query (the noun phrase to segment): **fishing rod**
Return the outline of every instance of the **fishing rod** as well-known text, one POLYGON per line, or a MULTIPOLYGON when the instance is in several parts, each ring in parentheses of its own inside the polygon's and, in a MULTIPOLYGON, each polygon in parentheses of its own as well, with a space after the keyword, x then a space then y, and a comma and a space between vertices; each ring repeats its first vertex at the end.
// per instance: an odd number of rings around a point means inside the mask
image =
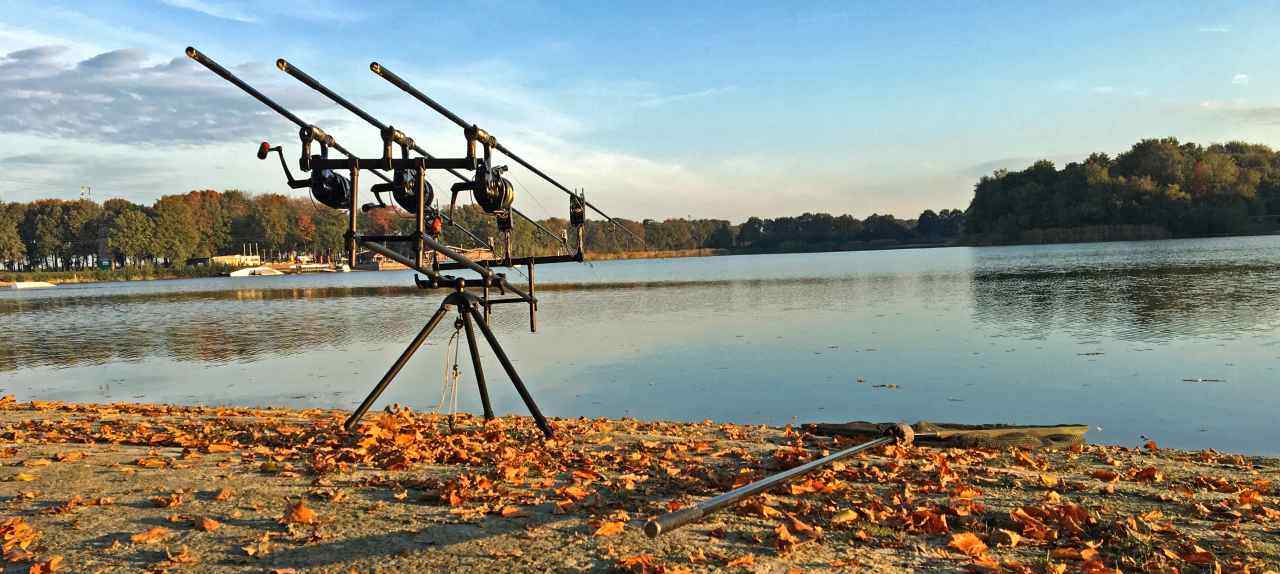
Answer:
MULTIPOLYGON (((414 142, 414 140, 388 125, 383 123, 370 114, 336 93, 283 58, 279 58, 276 63, 278 68, 362 119, 383 133, 392 132, 392 141, 404 144, 410 149, 429 159, 435 159, 431 154, 414 142)), ((562 244, 566 251, 570 251, 568 243, 562 238, 535 220, 529 217, 512 206, 510 211, 533 225, 543 233, 549 236, 562 244)), ((471 183, 470 179, 453 168, 445 168, 448 172, 464 182, 471 183)), ((404 186, 400 186, 394 191, 400 191, 404 186)))
POLYGON ((645 241, 619 222, 568 188, 511 151, 486 132, 475 125, 467 122, 377 62, 371 62, 370 67, 371 71, 444 116, 465 130, 479 135, 486 143, 486 149, 491 146, 567 194, 578 199, 583 204, 638 241, 642 246, 647 245, 645 241))
POLYGON ((644 527, 645 534, 650 538, 656 538, 662 534, 699 520, 714 512, 797 477, 801 476, 837 461, 874 448, 894 443, 904 446, 910 446, 916 435, 911 427, 903 422, 885 428, 883 436, 854 446, 751 483, 705 500, 689 507, 667 513, 648 521, 644 527))
MULTIPOLYGON (((330 147, 347 158, 356 157, 339 143, 333 137, 316 126, 305 121, 247 83, 215 61, 193 47, 189 47, 185 50, 187 56, 242 90, 299 127, 304 141, 312 139, 320 141, 322 146, 330 147)), ((278 146, 273 148, 264 142, 258 153, 259 159, 266 159, 268 152, 275 151, 280 154, 280 160, 290 183, 290 187, 296 189, 310 185, 304 181, 294 180, 290 173, 278 146)), ((488 243, 444 214, 440 214, 446 223, 450 224, 481 245, 487 245, 488 243)), ((393 180, 380 171, 370 170, 387 184, 393 180)), ((304 165, 306 157, 304 149, 304 165)))

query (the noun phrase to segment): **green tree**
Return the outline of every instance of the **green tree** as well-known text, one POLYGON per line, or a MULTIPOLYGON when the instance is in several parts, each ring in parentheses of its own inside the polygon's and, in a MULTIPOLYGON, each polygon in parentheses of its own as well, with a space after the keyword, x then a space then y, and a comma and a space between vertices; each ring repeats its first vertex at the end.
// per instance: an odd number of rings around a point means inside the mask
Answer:
POLYGON ((19 226, 26 208, 17 202, 5 205, 0 205, 0 262, 10 269, 19 268, 19 262, 26 256, 26 247, 19 232, 19 226))
POLYGON ((64 224, 64 201, 51 199, 34 201, 26 211, 20 230, 30 264, 35 267, 46 268, 55 266, 59 263, 58 256, 67 250, 68 238, 64 224))
POLYGON ((290 221, 290 211, 288 198, 278 194, 266 194, 253 197, 251 201, 248 216, 248 229, 253 241, 260 243, 263 248, 279 252, 289 249, 288 241, 290 221))
POLYGON ((200 239, 196 229, 196 218, 185 196, 162 196, 154 205, 154 227, 153 244, 154 254, 167 260, 172 264, 183 265, 199 247, 200 239))
POLYGON ((107 236, 108 246, 126 261, 126 265, 131 259, 134 264, 140 264, 143 259, 151 257, 154 253, 154 245, 152 240, 155 230, 155 225, 151 218, 141 209, 128 209, 115 216, 110 225, 107 236))

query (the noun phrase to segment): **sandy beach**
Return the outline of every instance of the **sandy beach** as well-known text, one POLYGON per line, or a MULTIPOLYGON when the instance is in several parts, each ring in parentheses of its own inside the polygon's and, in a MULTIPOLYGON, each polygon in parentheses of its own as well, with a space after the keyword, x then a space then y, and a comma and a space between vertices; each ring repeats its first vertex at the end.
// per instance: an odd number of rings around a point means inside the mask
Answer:
POLYGON ((396 408, 366 417, 357 433, 342 432, 340 411, 18 402, 7 396, 0 405, 0 495, 5 572, 406 572, 423 571, 826 572, 978 571, 983 572, 1265 572, 1280 569, 1280 506, 1275 499, 1280 460, 1222 453, 1166 450, 1153 443, 1131 447, 1094 445, 1033 451, 888 446, 840 463, 652 541, 641 532, 644 520, 852 443, 788 428, 602 419, 553 420, 558 437, 546 441, 528 418, 504 417, 487 423, 475 417, 426 414, 396 408))

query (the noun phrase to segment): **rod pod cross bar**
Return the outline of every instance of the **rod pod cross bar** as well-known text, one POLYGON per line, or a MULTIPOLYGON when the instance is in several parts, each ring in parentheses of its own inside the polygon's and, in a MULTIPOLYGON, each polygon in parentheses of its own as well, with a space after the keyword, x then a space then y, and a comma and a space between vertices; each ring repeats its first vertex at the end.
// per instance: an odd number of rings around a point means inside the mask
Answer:
MULTIPOLYGON (((484 134, 492 147, 570 196, 577 196, 574 192, 547 174, 512 152, 489 134, 480 129, 474 124, 470 124, 377 62, 370 62, 371 71, 420 101, 466 130, 475 130, 484 134)), ((582 199, 583 204, 633 238, 643 246, 647 246, 646 242, 629 229, 588 201, 582 199)))
POLYGON ((867 450, 894 443, 906 446, 910 445, 916 436, 912 428, 903 422, 885 428, 884 436, 854 446, 751 483, 705 500, 689 507, 664 514, 648 521, 643 528, 648 538, 655 538, 662 534, 699 520, 718 510, 790 480, 842 459, 867 450))

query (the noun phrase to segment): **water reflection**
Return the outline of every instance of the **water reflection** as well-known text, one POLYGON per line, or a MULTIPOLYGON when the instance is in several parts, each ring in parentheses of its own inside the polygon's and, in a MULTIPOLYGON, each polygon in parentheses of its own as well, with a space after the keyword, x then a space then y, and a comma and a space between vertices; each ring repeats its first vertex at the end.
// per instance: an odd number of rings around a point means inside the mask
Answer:
POLYGON ((1163 342, 1186 337, 1232 338, 1246 334, 1271 332, 1276 328, 1278 312, 1275 302, 1280 299, 1280 267, 1256 265, 1201 265, 1176 267, 1140 267, 1129 269, 1082 269, 1051 272, 1037 270, 1013 272, 986 272, 975 274, 972 283, 975 319, 980 323, 1024 337, 1042 339, 1054 333, 1065 332, 1079 338, 1111 337, 1132 341, 1163 342))
MULTIPOLYGON (((540 286, 540 334, 529 335, 523 309, 505 306, 494 315, 494 328, 551 416, 614 416, 779 423, 792 420, 929 419, 963 422, 1086 422, 1097 426, 1093 440, 1125 441, 1159 430, 1162 444, 1272 452, 1265 424, 1280 401, 1274 382, 1280 365, 1280 238, 739 257, 549 266, 538 276, 557 285, 540 286), (1227 380, 1216 387, 1181 382, 1190 376, 1227 380)), ((271 404, 351 408, 438 305, 443 293, 415 290, 407 273, 354 273, 240 280, 214 279, 72 287, 0 294, 0 386, 23 397, 75 400, 149 400, 215 404, 271 404)), ((445 333, 434 337, 384 399, 424 407, 438 396, 445 333)), ((499 412, 524 412, 517 396, 501 381, 491 384, 499 412)), ((475 410, 473 393, 465 392, 462 406, 475 410)))

